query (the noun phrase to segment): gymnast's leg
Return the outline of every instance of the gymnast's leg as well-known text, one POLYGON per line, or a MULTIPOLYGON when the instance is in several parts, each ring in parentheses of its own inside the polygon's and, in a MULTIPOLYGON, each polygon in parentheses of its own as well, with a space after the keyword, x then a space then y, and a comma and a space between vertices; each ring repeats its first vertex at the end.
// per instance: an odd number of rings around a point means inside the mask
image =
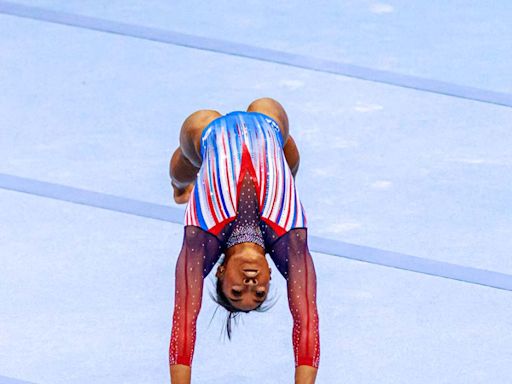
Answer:
POLYGON ((212 110, 201 110, 193 113, 185 120, 181 128, 179 140, 180 144, 173 154, 170 161, 170 171, 171 182, 174 192, 174 199, 179 205, 188 202, 197 174, 202 162, 200 145, 201 146, 200 140, 202 132, 207 125, 215 119, 221 116, 219 112, 212 110))
POLYGON ((289 133, 289 124, 286 112, 281 104, 272 98, 260 98, 252 102, 247 109, 248 112, 258 112, 266 115, 274 119, 279 126, 283 139, 284 145, 283 149, 285 157, 294 177, 295 177, 298 171, 300 160, 299 152, 294 140, 289 133))

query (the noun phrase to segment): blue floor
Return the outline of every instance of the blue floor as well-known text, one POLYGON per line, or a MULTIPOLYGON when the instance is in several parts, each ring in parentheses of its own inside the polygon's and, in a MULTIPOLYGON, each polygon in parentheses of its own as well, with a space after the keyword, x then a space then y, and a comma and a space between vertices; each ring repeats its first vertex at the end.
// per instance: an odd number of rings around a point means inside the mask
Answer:
MULTIPOLYGON (((256 97, 271 96, 283 102, 302 157, 298 185, 313 235, 511 275, 512 218, 509 213, 512 202, 511 108, 332 74, 7 15, 0 13, 0 87, 8 92, 0 100, 0 173, 174 207, 166 170, 183 119, 195 109, 212 108, 224 112, 242 109, 256 97)), ((183 229, 178 225, 0 189, 0 258, 0 383, 15 383, 4 376, 36 383, 149 383, 168 381, 167 350, 171 322, 173 271, 183 229)), ((258 17, 250 17, 246 6, 221 4, 205 8, 193 3, 139 2, 18 1, 49 9, 227 40, 505 93, 512 92, 512 78, 506 66, 512 58, 505 36, 511 36, 512 7, 502 0, 489 6, 456 2, 387 3, 367 2, 324 2, 314 9, 285 2, 250 7, 258 17)), ((510 292, 314 253, 318 276, 322 347, 318 383, 508 383, 511 372, 510 292)), ((276 281, 273 290, 281 299, 269 313, 248 315, 236 330, 233 343, 221 341, 222 311, 207 326, 216 308, 206 294, 198 327, 198 343, 194 360, 194 383, 252 382, 262 371, 271 377, 266 383, 290 382, 292 376, 291 321, 286 304, 284 281, 276 281), (261 341, 261 353, 246 349, 246 345, 261 341)))

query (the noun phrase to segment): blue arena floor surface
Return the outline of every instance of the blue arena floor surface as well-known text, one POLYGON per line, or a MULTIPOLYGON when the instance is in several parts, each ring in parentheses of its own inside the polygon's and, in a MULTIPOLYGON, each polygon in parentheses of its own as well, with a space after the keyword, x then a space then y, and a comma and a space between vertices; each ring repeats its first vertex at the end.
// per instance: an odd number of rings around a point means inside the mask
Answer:
MULTIPOLYGON (((256 97, 273 96, 285 105, 302 158, 297 184, 310 222, 310 234, 317 238, 358 245, 410 255, 426 260, 499 273, 507 283, 511 276, 512 207, 511 107, 269 62, 4 14, 1 8, 13 3, 0 1, 0 87, 6 91, 0 101, 0 215, 0 308, 0 383, 78 383, 141 383, 168 382, 167 349, 171 323, 173 272, 182 234, 168 182, 167 167, 183 119, 195 109, 212 108, 225 112, 242 109, 256 97), (7 190, 4 181, 10 176, 125 198, 135 203, 172 207, 172 220, 162 221, 7 190)), ((503 67, 510 59, 510 6, 503 1, 484 9, 474 3, 461 8, 454 1, 417 4, 364 2, 321 3, 325 13, 280 2, 247 14, 247 8, 222 4, 204 9, 191 2, 108 2, 21 1, 16 4, 217 39, 404 75, 508 95, 512 90, 510 72, 503 67), (454 22, 433 25, 428 15, 454 22), (415 25, 416 34, 406 34, 415 25), (293 17, 296 23, 282 22, 293 17)), ((318 383, 508 383, 511 372, 510 292, 331 256, 344 252, 331 246, 332 252, 314 253, 318 279, 322 351, 318 383)), ((228 344, 220 335, 224 315, 220 309, 209 326, 216 307, 206 294, 199 320, 193 383, 251 383, 263 372, 271 383, 292 382, 291 322, 282 279, 277 279, 272 289, 279 301, 269 313, 248 315, 235 331, 235 340, 228 344), (261 343, 261 351, 246 348, 257 341, 261 343)))

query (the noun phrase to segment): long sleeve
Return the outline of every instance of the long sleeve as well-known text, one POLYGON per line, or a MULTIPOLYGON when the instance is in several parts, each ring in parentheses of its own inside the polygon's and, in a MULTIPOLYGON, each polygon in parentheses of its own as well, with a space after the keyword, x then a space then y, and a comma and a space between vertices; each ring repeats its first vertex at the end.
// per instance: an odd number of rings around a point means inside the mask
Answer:
POLYGON ((270 255, 280 272, 287 280, 288 301, 293 320, 293 326, 292 339, 296 366, 306 365, 318 368, 320 353, 319 320, 316 302, 316 275, 314 265, 307 244, 307 229, 294 229, 277 240, 270 250, 270 255))
POLYGON ((201 306, 204 279, 214 266, 220 255, 220 244, 216 237, 196 227, 187 226, 185 230, 183 245, 176 264, 175 279, 175 296, 172 329, 169 351, 169 365, 180 364, 191 366, 193 357, 196 334, 196 324, 201 306))

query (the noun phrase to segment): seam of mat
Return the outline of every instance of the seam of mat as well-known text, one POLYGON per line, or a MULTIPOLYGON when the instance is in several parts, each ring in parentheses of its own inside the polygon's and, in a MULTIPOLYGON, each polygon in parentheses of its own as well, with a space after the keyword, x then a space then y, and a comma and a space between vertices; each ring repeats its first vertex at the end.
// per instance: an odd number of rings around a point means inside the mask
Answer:
POLYGON ((0 0, 0 13, 25 18, 114 34, 202 50, 280 64, 315 71, 334 74, 411 89, 508 107, 512 107, 512 94, 466 86, 430 79, 407 75, 341 62, 286 52, 218 39, 203 37, 167 30, 114 21, 71 13, 18 4, 0 0))
MULTIPOLYGON (((310 235, 309 238, 310 250, 324 254, 405 270, 500 289, 512 291, 512 275, 423 258, 395 252, 378 249, 310 235)), ((83 205, 179 224, 183 224, 184 211, 181 209, 87 190, 0 173, 0 188, 83 205)))
POLYGON ((35 384, 35 383, 22 380, 16 379, 9 377, 0 375, 0 384, 35 384))

